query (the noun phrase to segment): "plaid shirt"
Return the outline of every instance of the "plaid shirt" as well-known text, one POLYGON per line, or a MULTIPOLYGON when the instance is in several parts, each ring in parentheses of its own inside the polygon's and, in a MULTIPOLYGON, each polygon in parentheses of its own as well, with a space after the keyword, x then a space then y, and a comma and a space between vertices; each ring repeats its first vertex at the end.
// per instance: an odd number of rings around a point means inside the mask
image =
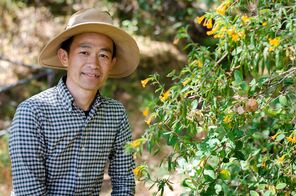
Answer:
POLYGON ((99 195, 103 179, 105 165, 109 159, 110 162, 109 169, 112 185, 112 195, 134 195, 135 187, 134 176, 132 170, 134 166, 132 155, 125 154, 124 149, 126 142, 131 140, 131 135, 130 128, 124 107, 118 102, 114 100, 97 96, 93 104, 88 116, 79 108, 74 104, 74 99, 67 88, 62 78, 57 86, 40 93, 30 98, 19 105, 12 123, 9 145, 12 167, 13 183, 15 195, 39 195, 99 195))

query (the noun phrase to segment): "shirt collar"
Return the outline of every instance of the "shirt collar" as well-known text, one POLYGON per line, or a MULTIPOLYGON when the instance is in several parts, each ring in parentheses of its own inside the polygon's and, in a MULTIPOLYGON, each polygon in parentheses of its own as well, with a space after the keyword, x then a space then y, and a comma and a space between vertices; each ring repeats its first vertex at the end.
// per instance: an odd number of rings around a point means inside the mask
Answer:
MULTIPOLYGON (((69 111, 72 111, 73 108, 74 98, 67 87, 65 82, 66 80, 66 75, 59 80, 59 81, 57 85, 57 94, 58 98, 63 106, 69 111)), ((95 108, 96 108, 102 103, 108 100, 102 98, 99 91, 97 91, 97 93, 90 109, 95 108)))

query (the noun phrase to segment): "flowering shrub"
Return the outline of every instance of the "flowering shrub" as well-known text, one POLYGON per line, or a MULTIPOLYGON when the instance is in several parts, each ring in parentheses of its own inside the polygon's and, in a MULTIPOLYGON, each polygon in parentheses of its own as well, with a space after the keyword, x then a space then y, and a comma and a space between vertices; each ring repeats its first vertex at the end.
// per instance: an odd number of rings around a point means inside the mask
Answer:
MULTIPOLYGON (((289 1, 258 0, 249 5, 250 1, 235 1, 229 0, 224 2, 213 11, 196 18, 195 22, 208 27, 207 34, 217 40, 217 46, 214 51, 202 46, 192 43, 187 46, 190 50, 188 54, 188 64, 180 71, 173 71, 168 75, 172 80, 172 84, 168 87, 161 82, 161 78, 157 75, 153 75, 142 81, 143 86, 154 85, 156 96, 151 100, 150 107, 143 110, 148 128, 142 138, 127 145, 127 149, 132 152, 141 153, 143 147, 154 153, 165 143, 174 150, 161 162, 167 164, 168 172, 177 172, 184 175, 182 184, 189 195, 247 195, 296 195, 296 147, 296 73, 295 60, 296 48, 295 23, 296 4, 289 1), (254 7, 250 12, 244 12, 246 8, 254 7)), ((154 179, 149 173, 149 167, 140 164, 135 170, 136 177, 141 180, 152 181, 157 184, 161 195, 166 185, 173 190, 170 179, 154 179)))

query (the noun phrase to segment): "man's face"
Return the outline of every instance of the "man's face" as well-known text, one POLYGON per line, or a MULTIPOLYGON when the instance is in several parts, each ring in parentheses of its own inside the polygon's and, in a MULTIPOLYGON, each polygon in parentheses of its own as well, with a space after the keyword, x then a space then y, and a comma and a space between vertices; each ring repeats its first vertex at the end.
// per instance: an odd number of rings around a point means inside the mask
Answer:
POLYGON ((63 49, 59 49, 58 55, 63 65, 67 67, 67 79, 66 84, 71 87, 72 90, 84 90, 96 92, 100 88, 102 87, 107 78, 109 73, 116 61, 115 57, 112 60, 113 46, 113 41, 108 37, 102 34, 94 33, 82 33, 74 37, 70 49, 69 54, 65 51, 63 49))

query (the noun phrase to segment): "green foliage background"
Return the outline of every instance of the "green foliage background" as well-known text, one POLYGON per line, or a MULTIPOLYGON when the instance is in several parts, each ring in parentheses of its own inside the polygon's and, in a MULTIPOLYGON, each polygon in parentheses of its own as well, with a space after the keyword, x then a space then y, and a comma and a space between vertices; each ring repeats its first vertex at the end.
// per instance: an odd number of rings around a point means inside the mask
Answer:
MULTIPOLYGON (((142 149, 146 148, 152 153, 157 153, 164 143, 174 149, 161 163, 166 166, 169 172, 177 172, 183 175, 183 185, 188 195, 296 195, 296 164, 295 160, 296 126, 296 86, 295 47, 296 43, 295 32, 296 5, 291 1, 271 1, 267 0, 251 1, 224 1, 216 10, 207 12, 203 17, 196 18, 196 22, 209 27, 208 32, 217 38, 217 45, 214 51, 201 45, 191 42, 186 29, 180 30, 179 38, 187 39, 188 63, 181 71, 173 71, 166 76, 171 78, 171 83, 165 84, 162 77, 156 74, 142 81, 153 86, 155 94, 148 106, 152 112, 149 114, 148 129, 140 140, 141 146, 135 141, 126 146, 129 151, 141 154, 142 149), (246 9, 253 7, 253 11, 246 9), (213 26, 209 24, 214 22, 213 26)), ((173 189, 169 178, 155 179, 149 172, 149 166, 139 165, 135 172, 139 179, 156 184, 162 196, 165 186, 173 189)))

